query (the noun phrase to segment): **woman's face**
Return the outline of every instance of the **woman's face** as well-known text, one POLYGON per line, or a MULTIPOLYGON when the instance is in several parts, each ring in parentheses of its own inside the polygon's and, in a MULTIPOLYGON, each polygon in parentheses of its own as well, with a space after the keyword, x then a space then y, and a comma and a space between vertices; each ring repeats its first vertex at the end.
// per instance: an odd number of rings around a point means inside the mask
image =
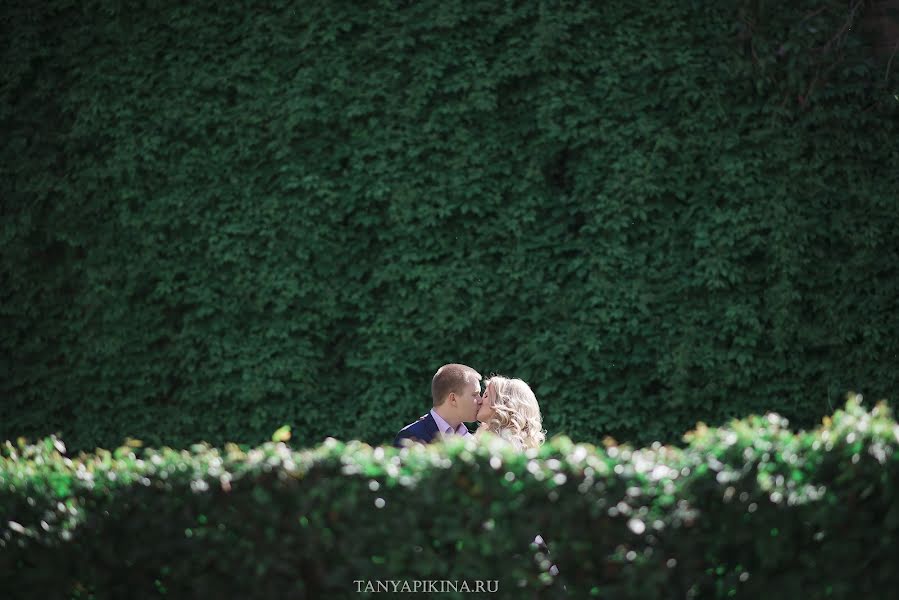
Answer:
POLYGON ((495 415, 494 405, 496 394, 495 388, 492 382, 487 385, 482 396, 483 400, 477 414, 477 420, 481 422, 485 422, 495 415))

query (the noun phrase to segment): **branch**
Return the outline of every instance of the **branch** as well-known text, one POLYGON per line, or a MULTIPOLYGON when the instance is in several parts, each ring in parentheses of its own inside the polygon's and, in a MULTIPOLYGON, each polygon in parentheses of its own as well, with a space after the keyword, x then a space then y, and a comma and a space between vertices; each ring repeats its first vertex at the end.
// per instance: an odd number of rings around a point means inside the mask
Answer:
POLYGON ((825 5, 820 8, 805 15, 801 20, 799 24, 801 25, 807 20, 819 14, 823 11, 829 7, 825 5))
POLYGON ((887 82, 892 62, 896 54, 899 49, 899 39, 897 42, 892 53, 888 62, 885 74, 884 81, 887 82))
POLYGON ((841 38, 848 29, 851 29, 855 16, 858 11, 864 3, 864 0, 857 0, 850 4, 849 17, 843 24, 842 26, 835 36, 824 45, 813 50, 820 50, 825 53, 841 38))

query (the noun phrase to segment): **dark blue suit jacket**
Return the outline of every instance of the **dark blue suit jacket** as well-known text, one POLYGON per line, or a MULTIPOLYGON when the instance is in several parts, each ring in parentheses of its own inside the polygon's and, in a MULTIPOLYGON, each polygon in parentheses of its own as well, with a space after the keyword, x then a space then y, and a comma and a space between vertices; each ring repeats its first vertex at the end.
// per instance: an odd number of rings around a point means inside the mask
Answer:
POLYGON ((404 427, 396 436, 394 440, 394 446, 398 447, 402 447, 402 439, 409 439, 424 443, 429 443, 434 440, 438 431, 438 426, 429 411, 415 422, 404 427))

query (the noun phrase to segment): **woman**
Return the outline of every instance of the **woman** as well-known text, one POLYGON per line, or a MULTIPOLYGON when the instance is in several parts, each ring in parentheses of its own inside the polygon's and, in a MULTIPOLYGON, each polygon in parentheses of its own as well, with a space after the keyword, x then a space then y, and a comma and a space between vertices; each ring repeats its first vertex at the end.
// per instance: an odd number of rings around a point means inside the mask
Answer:
MULTIPOLYGON (((476 433, 477 437, 486 432, 495 434, 508 442, 519 451, 538 447, 544 443, 546 433, 542 428, 542 417, 535 395, 527 383, 520 379, 511 379, 496 375, 488 380, 484 391, 482 404, 477 414, 477 418, 481 423, 476 433)), ((539 552, 548 555, 549 551, 542 537, 538 535, 534 541, 539 552)), ((554 563, 549 569, 550 575, 554 577, 560 573, 558 568, 554 563)))
POLYGON ((477 420, 482 422, 475 435, 490 432, 506 440, 519 450, 538 447, 544 443, 546 433, 542 428, 542 419, 538 403, 532 389, 522 379, 511 379, 496 375, 487 380, 482 403, 477 414, 477 420))

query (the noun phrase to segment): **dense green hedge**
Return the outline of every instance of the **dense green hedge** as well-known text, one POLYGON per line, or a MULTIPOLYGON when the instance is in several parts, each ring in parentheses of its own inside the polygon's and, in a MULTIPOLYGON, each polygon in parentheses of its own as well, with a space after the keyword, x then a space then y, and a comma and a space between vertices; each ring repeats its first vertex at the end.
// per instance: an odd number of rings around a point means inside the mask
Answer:
POLYGON ((4 4, 0 28, 5 68, 0 90, 2 205, 0 228, 0 440, 60 432, 74 450, 116 446, 129 434, 153 445, 187 446, 195 441, 257 443, 280 424, 292 424, 299 442, 311 446, 330 436, 381 443, 427 408, 429 378, 441 363, 454 361, 523 378, 534 385, 550 432, 595 441, 607 434, 639 444, 672 439, 691 424, 777 409, 798 425, 814 424, 850 388, 881 398, 899 389, 897 287, 897 72, 874 57, 844 3, 807 0, 793 3, 666 1, 636 7, 630 3, 350 2, 207 3, 13 0, 4 4))
MULTIPOLYGON (((541 449, 518 455, 496 437, 483 443, 457 441, 400 451, 332 440, 316 448, 295 453, 284 443, 270 443, 245 453, 233 444, 223 451, 203 445, 188 451, 121 449, 67 458, 61 441, 51 437, 34 446, 6 444, 0 462, 0 586, 9 597, 147 598, 151 597, 356 598, 358 581, 493 581, 498 591, 489 597, 658 598, 896 598, 899 581, 894 559, 899 533, 899 428, 885 403, 868 412, 853 399, 816 431, 793 434, 781 416, 751 417, 720 428, 697 427, 684 450, 657 445, 640 450, 614 445, 599 449, 558 437, 541 449), (528 545, 538 531, 547 539, 550 556, 528 545), (560 567, 556 576, 547 571, 549 559, 560 567)), ((473 597, 449 592, 438 597, 473 597)))

